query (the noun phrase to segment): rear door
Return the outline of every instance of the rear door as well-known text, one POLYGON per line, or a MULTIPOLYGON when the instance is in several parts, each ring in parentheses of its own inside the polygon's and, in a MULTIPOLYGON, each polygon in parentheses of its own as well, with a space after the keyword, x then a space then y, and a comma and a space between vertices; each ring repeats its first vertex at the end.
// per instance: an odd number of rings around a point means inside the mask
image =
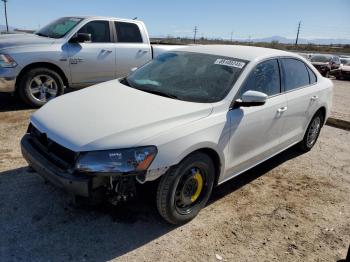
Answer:
POLYGON ((109 21, 99 20, 91 21, 82 26, 77 33, 84 33, 91 34, 92 41, 83 43, 68 43, 69 49, 69 59, 72 81, 73 85, 79 85, 83 86, 105 81, 115 78, 115 51, 114 43, 112 43, 112 36, 109 21))
POLYGON ((246 107, 242 107, 230 110, 229 114, 231 130, 230 147, 229 171, 227 177, 237 173, 241 172, 267 158, 281 149, 279 144, 285 118, 284 117, 285 110, 287 109, 287 101, 285 95, 281 93, 279 64, 276 58, 259 63, 252 71, 249 75, 241 88, 238 92, 235 99, 239 99, 245 91, 251 90, 262 92, 268 95, 266 103, 262 106, 246 107))
POLYGON ((129 74, 130 70, 135 67, 139 67, 149 61, 152 57, 150 44, 146 34, 144 33, 145 29, 141 28, 141 25, 137 23, 116 21, 114 24, 117 38, 116 49, 116 76, 121 77, 129 74))
POLYGON ((321 91, 317 84, 317 77, 309 67, 301 60, 294 58, 283 58, 279 60, 282 67, 283 91, 285 92, 288 103, 288 109, 285 113, 286 120, 281 138, 281 142, 286 146, 299 141, 303 138, 305 130, 314 113, 319 107, 319 99, 321 91))

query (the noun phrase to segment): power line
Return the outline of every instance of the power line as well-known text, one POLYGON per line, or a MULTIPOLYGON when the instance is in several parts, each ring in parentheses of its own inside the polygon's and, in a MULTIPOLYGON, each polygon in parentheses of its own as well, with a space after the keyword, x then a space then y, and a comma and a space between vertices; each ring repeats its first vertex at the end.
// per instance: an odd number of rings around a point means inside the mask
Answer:
POLYGON ((301 21, 299 21, 297 33, 295 44, 296 47, 298 43, 300 29, 301 23, 301 21))
POLYGON ((7 14, 7 4, 8 0, 0 0, 4 2, 4 6, 5 16, 6 24, 7 34, 9 31, 8 23, 7 14))
POLYGON ((194 33, 193 43, 197 42, 196 41, 196 36, 198 32, 199 31, 197 26, 196 25, 193 31, 194 33))

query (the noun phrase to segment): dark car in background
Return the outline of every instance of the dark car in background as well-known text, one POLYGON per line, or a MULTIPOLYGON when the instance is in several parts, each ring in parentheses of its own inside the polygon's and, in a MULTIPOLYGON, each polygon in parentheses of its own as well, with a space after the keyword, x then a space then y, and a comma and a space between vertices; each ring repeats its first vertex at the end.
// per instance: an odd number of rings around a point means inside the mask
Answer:
POLYGON ((312 56, 310 60, 313 65, 323 76, 328 77, 331 70, 334 70, 339 68, 341 63, 340 60, 339 56, 331 55, 316 54, 312 56))
POLYGON ((341 63, 340 67, 338 69, 332 70, 330 71, 330 75, 332 75, 336 77, 336 79, 350 79, 350 57, 348 58, 343 58, 341 57, 340 59, 341 63))

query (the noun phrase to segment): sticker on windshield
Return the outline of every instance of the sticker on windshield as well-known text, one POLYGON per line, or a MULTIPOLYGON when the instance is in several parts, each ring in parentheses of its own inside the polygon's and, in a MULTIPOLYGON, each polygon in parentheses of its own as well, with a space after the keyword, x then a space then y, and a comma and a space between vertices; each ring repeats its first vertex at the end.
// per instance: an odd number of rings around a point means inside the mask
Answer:
POLYGON ((242 69, 245 65, 245 63, 243 62, 233 60, 223 59, 217 59, 214 63, 214 64, 223 65, 227 66, 234 67, 242 69))

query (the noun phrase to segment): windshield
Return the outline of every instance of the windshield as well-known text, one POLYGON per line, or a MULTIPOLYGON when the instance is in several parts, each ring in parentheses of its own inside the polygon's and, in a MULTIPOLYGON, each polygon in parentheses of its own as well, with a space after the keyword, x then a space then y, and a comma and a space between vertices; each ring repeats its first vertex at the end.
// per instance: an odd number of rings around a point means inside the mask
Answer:
POLYGON ((171 52, 162 54, 127 77, 122 83, 143 91, 187 101, 206 103, 221 101, 230 91, 248 61, 233 58, 214 55, 186 52, 171 52))
POLYGON ((38 30, 35 34, 46 37, 55 38, 61 38, 63 37, 75 27, 78 23, 82 21, 82 18, 69 17, 65 17, 57 20, 53 22, 38 30))
POLYGON ((311 61, 312 62, 329 62, 331 59, 332 58, 328 56, 314 55, 316 56, 312 56, 311 61))
POLYGON ((341 63, 344 65, 350 65, 350 59, 340 59, 341 63))

